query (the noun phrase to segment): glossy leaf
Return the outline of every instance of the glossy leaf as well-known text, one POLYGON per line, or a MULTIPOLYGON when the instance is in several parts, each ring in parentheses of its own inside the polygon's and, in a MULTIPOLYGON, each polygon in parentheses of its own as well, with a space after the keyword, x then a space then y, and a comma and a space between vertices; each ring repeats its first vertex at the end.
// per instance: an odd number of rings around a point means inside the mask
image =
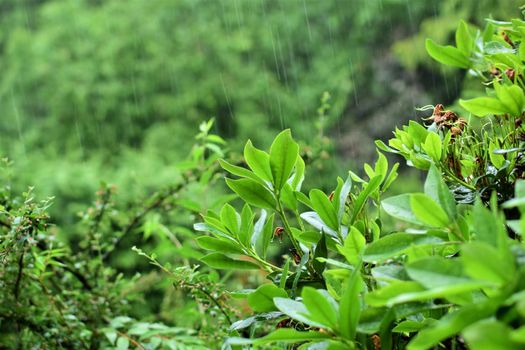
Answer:
POLYGON ((355 265, 360 261, 360 257, 363 250, 366 244, 366 239, 359 230, 352 226, 349 231, 348 235, 345 239, 343 246, 337 246, 337 248, 341 254, 345 257, 347 261, 353 265, 355 265))
POLYGON ((224 160, 220 159, 219 162, 222 168, 232 174, 237 176, 251 179, 261 184, 261 185, 265 185, 265 184, 264 180, 263 180, 253 172, 247 169, 231 164, 224 160))
POLYGON ((219 253, 211 253, 204 256, 200 260, 205 263, 209 266, 213 268, 220 269, 247 270, 254 269, 258 269, 259 266, 251 262, 243 260, 239 260, 233 259, 223 254, 219 253))
POLYGON ((466 110, 474 115, 482 117, 489 115, 499 115, 504 114, 508 111, 505 107, 498 99, 490 97, 479 97, 474 99, 464 100, 460 99, 459 102, 462 107, 466 110))
POLYGON ((440 63, 451 66, 461 68, 467 69, 470 65, 470 61, 461 50, 452 46, 442 46, 437 44, 430 39, 426 39, 426 49, 430 56, 440 63))
POLYGON ((309 312, 303 303, 286 298, 278 298, 274 298, 274 303, 277 308, 282 312, 292 318, 296 320, 314 327, 322 328, 326 328, 326 325, 315 321, 309 314, 309 312))
POLYGON ((381 206, 386 213, 395 218, 411 223, 421 225, 422 223, 415 215, 412 210, 410 203, 410 194, 402 194, 396 196, 385 199, 381 202, 381 206))
POLYGON ((447 338, 459 333, 468 326, 480 320, 490 316, 499 306, 499 302, 495 300, 490 300, 480 303, 474 303, 463 307, 446 315, 429 327, 421 331, 407 346, 407 350, 425 350, 431 348, 447 338))
POLYGON ((297 160, 299 153, 299 145, 292 139, 290 130, 288 129, 277 135, 272 144, 270 150, 270 165, 274 186, 278 191, 282 188, 290 176, 297 160))
POLYGON ((324 325, 328 328, 334 330, 338 329, 339 312, 338 305, 332 297, 324 290, 319 290, 309 287, 304 287, 302 293, 303 302, 309 313, 309 317, 316 322, 324 325))
POLYGON ((410 206, 412 211, 417 219, 421 222, 429 226, 439 228, 448 226, 449 220, 447 215, 440 205, 435 202, 432 198, 424 194, 415 193, 410 195, 410 206))
POLYGON ((204 249, 219 252, 235 254, 242 254, 243 252, 241 248, 233 240, 219 239, 213 237, 205 236, 201 236, 196 239, 200 247, 204 249))
POLYGON ((244 151, 244 156, 245 160, 248 165, 256 175, 263 179, 267 181, 272 182, 272 173, 270 167, 270 160, 269 155, 265 152, 254 147, 249 139, 245 146, 244 151))
POLYGON ((457 215, 456 203, 454 198, 448 187, 445 183, 441 174, 436 167, 432 165, 429 170, 424 186, 425 194, 429 196, 445 210, 451 220, 455 219, 457 215))
POLYGON ((385 260, 401 254, 412 245, 430 245, 439 244, 444 241, 440 238, 428 235, 403 233, 393 233, 382 238, 368 245, 367 246, 364 252, 363 259, 367 262, 376 262, 385 260))
POLYGON ((248 179, 237 179, 239 180, 226 179, 226 182, 229 187, 244 200, 248 203, 252 205, 257 207, 271 209, 275 209, 276 205, 275 199, 271 193, 261 185, 252 180, 248 179))
POLYGON ((455 36, 456 46, 462 53, 468 57, 473 49, 475 44, 468 27, 468 25, 465 21, 461 20, 456 31, 455 36))
POLYGON ((422 147, 425 152, 436 162, 440 162, 442 153, 442 142, 438 134, 434 133, 429 133, 422 147))
POLYGON ((329 334, 319 332, 315 331, 298 331, 292 328, 282 328, 276 330, 264 337, 255 340, 252 342, 256 345, 262 345, 271 343, 276 342, 284 342, 286 343, 291 342, 296 343, 294 342, 314 341, 312 340, 326 339, 330 337, 329 334))
POLYGON ((369 181, 365 188, 361 192, 355 201, 351 219, 349 223, 353 224, 357 218, 357 217, 365 205, 370 196, 379 188, 383 179, 381 175, 377 175, 369 181))
POLYGON ((309 195, 311 204, 312 204, 313 208, 318 214, 324 223, 335 231, 337 231, 339 226, 337 214, 335 209, 330 201, 326 195, 321 191, 316 189, 311 190, 309 195))
POLYGON ((273 298, 280 297, 286 298, 288 295, 285 290, 278 287, 273 284, 265 284, 258 287, 253 293, 249 294, 247 300, 250 306, 254 311, 259 312, 267 312, 277 310, 273 302, 273 298))
POLYGON ((355 269, 350 276, 343 294, 341 298, 339 309, 340 313, 339 318, 341 334, 347 339, 353 340, 356 334, 358 322, 361 315, 361 305, 360 294, 364 287, 364 284, 362 278, 358 269, 355 269))

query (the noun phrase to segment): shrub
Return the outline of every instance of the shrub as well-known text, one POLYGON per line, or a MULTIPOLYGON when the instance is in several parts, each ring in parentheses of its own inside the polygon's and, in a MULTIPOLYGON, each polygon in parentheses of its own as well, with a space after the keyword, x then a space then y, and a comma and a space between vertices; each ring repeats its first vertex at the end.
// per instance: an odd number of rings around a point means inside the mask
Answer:
POLYGON ((521 241, 525 218, 521 215, 525 208, 525 131, 522 121, 525 104, 523 73, 525 66, 525 22, 517 19, 510 22, 489 21, 483 32, 461 21, 456 33, 456 46, 441 46, 430 40, 426 43, 428 54, 441 63, 465 69, 482 79, 487 91, 483 96, 460 101, 460 105, 471 115, 466 118, 439 105, 432 106, 433 114, 422 124, 414 122, 396 131, 388 146, 378 140, 379 150, 400 154, 410 165, 427 172, 424 191, 383 198, 385 192, 397 176, 397 164, 391 167, 382 152, 374 165, 364 164, 365 180, 351 171, 346 179, 339 178, 330 194, 314 188, 307 195, 300 190, 306 167, 289 129, 277 135, 268 153, 256 148, 249 140, 244 149, 244 159, 248 167, 240 167, 221 160, 221 166, 232 176, 225 181, 244 203, 239 211, 228 203, 219 211, 209 211, 194 229, 206 233, 197 238, 199 245, 210 253, 199 259, 211 268, 222 270, 264 270, 269 282, 231 293, 244 300, 254 312, 230 325, 231 336, 225 342, 225 347, 262 346, 270 344, 306 349, 390 349, 394 348, 425 349, 433 347, 487 349, 516 349, 524 346, 525 304, 525 247, 521 241), (269 246, 282 245, 292 246, 282 263, 268 256, 269 246), (385 214, 398 219, 399 228, 387 230, 381 217, 385 214))

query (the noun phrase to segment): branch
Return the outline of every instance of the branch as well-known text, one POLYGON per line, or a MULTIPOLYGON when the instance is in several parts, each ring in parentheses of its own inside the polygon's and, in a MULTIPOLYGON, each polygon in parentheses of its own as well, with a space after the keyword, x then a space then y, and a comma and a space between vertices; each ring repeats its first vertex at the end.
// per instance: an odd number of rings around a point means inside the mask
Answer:
POLYGON ((14 287, 14 291, 15 300, 18 301, 20 290, 20 285, 23 273, 23 267, 24 269, 23 262, 25 251, 24 247, 23 249, 18 260, 18 271, 17 276, 14 287))
POLYGON ((187 184, 187 180, 185 177, 183 182, 174 187, 170 188, 160 195, 157 193, 152 196, 158 195, 154 202, 146 206, 142 211, 135 215, 124 229, 112 247, 103 255, 102 259, 103 263, 108 261, 112 253, 116 251, 117 247, 121 244, 125 237, 129 235, 140 223, 145 216, 150 212, 155 209, 159 207, 163 204, 165 200, 182 190, 187 184))

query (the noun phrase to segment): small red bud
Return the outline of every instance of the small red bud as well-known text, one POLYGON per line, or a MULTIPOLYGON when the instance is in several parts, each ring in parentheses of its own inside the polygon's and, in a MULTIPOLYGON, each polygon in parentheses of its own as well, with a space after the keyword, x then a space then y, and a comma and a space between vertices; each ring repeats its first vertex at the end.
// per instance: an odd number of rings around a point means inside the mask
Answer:
POLYGON ((276 227, 273 234, 274 238, 276 237, 279 238, 280 241, 282 241, 282 237, 284 230, 284 228, 282 227, 276 227))

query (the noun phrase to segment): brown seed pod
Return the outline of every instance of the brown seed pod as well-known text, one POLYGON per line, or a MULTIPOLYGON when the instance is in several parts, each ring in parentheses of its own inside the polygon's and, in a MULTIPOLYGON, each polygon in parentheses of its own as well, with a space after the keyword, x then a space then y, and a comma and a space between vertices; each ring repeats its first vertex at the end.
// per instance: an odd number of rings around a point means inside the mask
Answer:
POLYGON ((282 328, 288 328, 290 325, 292 320, 290 318, 286 318, 288 319, 281 320, 276 326, 277 329, 282 328))
POLYGON ((284 232, 284 228, 282 227, 276 227, 274 231, 273 236, 274 238, 278 238, 282 243, 282 236, 284 232))
POLYGON ((450 129, 452 136, 457 136, 461 134, 462 132, 461 128, 455 126, 450 129))
POLYGON ((457 126, 462 130, 464 129, 467 124, 467 120, 465 118, 461 117, 459 117, 457 121, 457 126))
POLYGON ((441 115, 444 108, 445 107, 441 104, 437 104, 434 108, 433 112, 432 116, 441 115))
POLYGON ((371 337, 374 346, 374 350, 381 350, 381 339, 379 335, 377 334, 373 334, 371 337))
POLYGON ((456 121, 458 119, 458 115, 455 113, 451 111, 446 111, 443 117, 446 121, 456 121))
POLYGON ((439 126, 445 122, 446 120, 444 116, 440 115, 435 115, 437 116, 434 116, 433 122, 437 125, 439 126))
POLYGON ((515 70, 513 69, 507 68, 505 71, 506 76, 512 81, 514 81, 515 75, 515 70))
POLYGON ((490 72, 490 74, 494 77, 499 77, 501 73, 501 72, 498 68, 494 67, 493 67, 490 72))
POLYGON ((503 31, 502 34, 503 38, 510 46, 515 47, 513 42, 512 41, 509 37, 507 33, 503 31))
POLYGON ((296 264, 300 264, 301 258, 296 249, 292 248, 291 250, 290 248, 290 252, 294 260, 294 261, 296 264))

